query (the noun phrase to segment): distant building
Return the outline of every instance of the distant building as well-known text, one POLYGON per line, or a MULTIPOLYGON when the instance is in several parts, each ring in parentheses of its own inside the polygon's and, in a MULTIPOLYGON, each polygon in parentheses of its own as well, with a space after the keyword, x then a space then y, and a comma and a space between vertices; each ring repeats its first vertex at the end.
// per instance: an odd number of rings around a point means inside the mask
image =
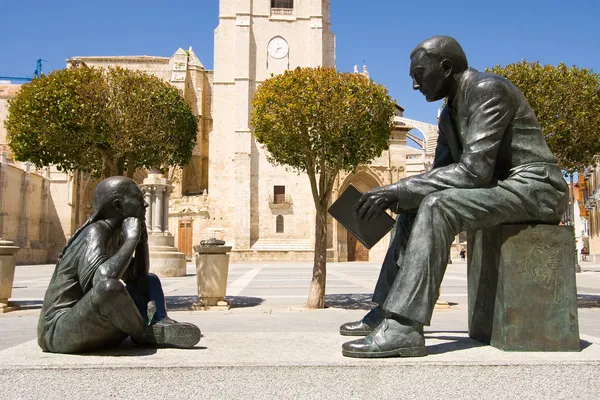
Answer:
POLYGON ((578 196, 576 198, 582 207, 578 207, 581 215, 582 223, 581 229, 582 233, 582 246, 586 246, 589 251, 588 261, 596 262, 600 261, 600 164, 590 166, 579 172, 577 185, 579 190, 578 196))
POLYGON ((4 86, 5 85, 20 85, 32 81, 32 78, 14 77, 8 77, 0 76, 0 85, 4 86))
POLYGON ((6 143, 6 130, 3 123, 7 116, 8 101, 16 96, 21 86, 20 84, 0 84, 0 238, 13 241, 22 248, 17 254, 17 262, 21 264, 43 263, 54 260, 73 228, 71 219, 73 199, 72 177, 53 168, 46 168, 39 171, 32 168, 30 164, 15 161, 6 143))

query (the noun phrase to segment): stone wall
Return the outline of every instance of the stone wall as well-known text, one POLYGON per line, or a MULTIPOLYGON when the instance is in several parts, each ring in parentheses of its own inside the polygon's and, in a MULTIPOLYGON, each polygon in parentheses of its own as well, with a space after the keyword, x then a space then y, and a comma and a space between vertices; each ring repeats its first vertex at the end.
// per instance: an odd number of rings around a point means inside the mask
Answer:
POLYGON ((72 177, 68 174, 58 171, 53 167, 37 170, 25 163, 15 161, 7 144, 4 122, 8 115, 8 101, 17 95, 21 85, 14 84, 10 85, 0 85, 0 237, 15 242, 21 249, 17 254, 17 264, 53 263, 73 229, 71 197, 72 177))
MULTIPOLYGON (((8 115, 8 105, 9 100, 15 96, 18 92, 21 85, 15 84, 9 84, 7 85, 0 85, 0 145, 3 145, 7 143, 6 138, 7 134, 4 122, 8 115)), ((7 156, 10 160, 12 158, 10 149, 6 146, 7 156)))
MULTIPOLYGON (((212 233, 206 229, 209 227, 211 217, 209 213, 209 197, 206 193, 202 195, 177 197, 171 197, 168 218, 169 230, 175 237, 175 245, 180 251, 184 251, 186 246, 180 243, 180 225, 184 223, 191 226, 191 231, 192 237, 190 246, 199 245, 201 240, 209 239, 212 235, 222 240, 222 233, 212 233)), ((194 253, 193 251, 191 255, 193 259, 194 253)))
MULTIPOLYGON (((17 254, 17 264, 36 264, 54 262, 58 253, 66 241, 63 224, 69 225, 67 219, 70 210, 56 210, 56 199, 52 198, 52 182, 49 171, 33 171, 30 166, 21 167, 17 164, 8 163, 6 158, 0 164, 0 223, 0 237, 15 242, 21 249, 17 254), (59 213, 64 215, 62 222, 59 213)), ((64 187, 60 191, 64 192, 64 187)))

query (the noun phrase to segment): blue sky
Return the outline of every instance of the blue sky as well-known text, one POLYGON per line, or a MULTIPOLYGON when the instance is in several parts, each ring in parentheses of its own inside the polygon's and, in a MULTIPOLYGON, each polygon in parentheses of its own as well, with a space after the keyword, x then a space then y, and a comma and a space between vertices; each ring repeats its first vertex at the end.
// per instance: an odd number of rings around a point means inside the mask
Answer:
MULTIPOLYGON (((353 65, 366 63, 373 79, 387 87, 391 94, 405 109, 406 117, 434 123, 439 103, 427 103, 419 93, 412 90, 408 70, 409 55, 414 46, 427 37, 439 34, 454 36, 463 45, 471 66, 481 69, 499 64, 503 65, 524 59, 552 64, 562 62, 600 71, 600 0, 505 0, 501 2, 470 1, 331 0, 332 28, 337 37, 337 69, 351 72, 353 65)), ((31 76, 38 58, 45 58, 44 71, 64 68, 66 59, 72 56, 97 55, 144 55, 171 56, 179 46, 186 49, 191 45, 207 69, 213 66, 213 31, 218 23, 218 0, 180 0, 176 2, 125 0, 84 1, 80 0, 28 1, 0 0, 0 76, 31 76)))

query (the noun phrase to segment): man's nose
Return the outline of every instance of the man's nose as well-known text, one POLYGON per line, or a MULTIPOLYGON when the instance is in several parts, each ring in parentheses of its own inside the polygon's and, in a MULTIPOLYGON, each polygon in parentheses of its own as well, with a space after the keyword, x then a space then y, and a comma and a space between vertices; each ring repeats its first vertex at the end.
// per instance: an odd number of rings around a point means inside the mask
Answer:
POLYGON ((149 206, 149 205, 145 200, 144 202, 144 208, 148 208, 149 206))
POLYGON ((414 77, 412 80, 412 84, 413 90, 417 90, 421 87, 420 86, 416 81, 414 77))

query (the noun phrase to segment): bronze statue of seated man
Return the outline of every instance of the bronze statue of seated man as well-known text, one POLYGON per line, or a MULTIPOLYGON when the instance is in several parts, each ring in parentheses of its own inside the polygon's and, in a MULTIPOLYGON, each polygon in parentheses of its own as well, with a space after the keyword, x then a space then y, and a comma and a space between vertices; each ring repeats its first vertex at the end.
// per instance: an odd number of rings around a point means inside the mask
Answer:
POLYGON ((410 59, 410 72, 414 90, 419 90, 429 102, 448 99, 439 119, 439 131, 433 169, 418 175, 405 178, 394 184, 373 189, 363 195, 356 206, 358 215, 367 220, 381 210, 391 209, 398 214, 390 245, 372 299, 378 305, 361 320, 340 326, 340 334, 366 337, 343 344, 342 351, 346 357, 422 356, 426 354, 423 326, 429 325, 447 264, 451 244, 455 236, 463 231, 482 229, 501 224, 529 222, 557 224, 567 206, 568 188, 555 157, 549 149, 534 112, 519 89, 503 77, 469 68, 464 51, 455 39, 445 36, 436 36, 424 41, 413 50, 410 59))
POLYGON ((92 215, 84 225, 75 232, 59 255, 56 267, 45 295, 38 325, 38 344, 44 351, 60 353, 76 353, 93 351, 117 346, 130 335, 135 344, 160 347, 192 347, 200 340, 201 334, 199 328, 193 324, 177 322, 167 317, 163 291, 159 279, 149 272, 148 238, 145 223, 145 210, 148 205, 143 198, 143 194, 133 180, 120 176, 106 179, 100 182, 95 190, 92 215))

